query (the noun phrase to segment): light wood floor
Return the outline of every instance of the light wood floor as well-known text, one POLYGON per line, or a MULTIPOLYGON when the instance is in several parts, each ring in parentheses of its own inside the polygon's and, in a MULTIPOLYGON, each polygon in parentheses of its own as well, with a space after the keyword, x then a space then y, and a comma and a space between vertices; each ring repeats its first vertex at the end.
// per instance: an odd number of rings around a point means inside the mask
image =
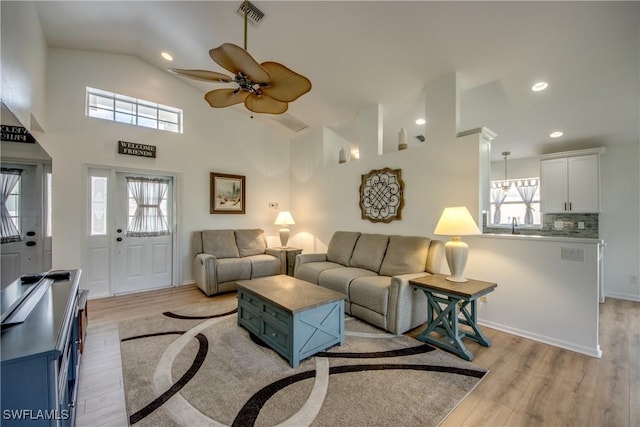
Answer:
MULTIPOLYGON (((443 427, 463 426, 514 427, 528 426, 633 427, 640 426, 640 303, 611 299, 600 305, 600 344, 604 355, 600 360, 484 327, 483 331, 494 343, 489 349, 469 341, 465 343, 475 356, 473 362, 492 371, 444 422, 443 427)), ((77 409, 77 426, 127 426, 121 367, 117 322, 158 313, 208 301, 212 303, 224 298, 236 298, 234 293, 207 299, 194 285, 88 301, 89 324, 85 350, 81 360, 79 391, 77 409)), ((408 334, 414 336, 420 332, 419 328, 408 334)))

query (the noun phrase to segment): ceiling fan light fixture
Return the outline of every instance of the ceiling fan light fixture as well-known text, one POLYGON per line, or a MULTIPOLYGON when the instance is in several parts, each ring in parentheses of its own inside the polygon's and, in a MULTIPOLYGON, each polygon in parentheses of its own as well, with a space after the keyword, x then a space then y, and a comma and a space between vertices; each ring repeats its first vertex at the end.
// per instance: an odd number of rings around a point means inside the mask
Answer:
MULTIPOLYGON (((231 73, 232 77, 218 72, 203 70, 169 69, 170 72, 192 78, 211 82, 234 83, 238 86, 233 89, 219 89, 208 92, 204 97, 212 108, 223 108, 244 102, 246 108, 254 113, 282 114, 288 110, 288 103, 297 99, 311 90, 312 85, 309 79, 276 62, 270 61, 259 63, 247 52, 247 22, 251 7, 258 9, 246 0, 241 7, 244 16, 245 25, 244 40, 244 49, 232 43, 225 43, 218 47, 210 50, 209 54, 212 60, 231 73)), ((258 20, 262 19, 263 13, 258 20)))

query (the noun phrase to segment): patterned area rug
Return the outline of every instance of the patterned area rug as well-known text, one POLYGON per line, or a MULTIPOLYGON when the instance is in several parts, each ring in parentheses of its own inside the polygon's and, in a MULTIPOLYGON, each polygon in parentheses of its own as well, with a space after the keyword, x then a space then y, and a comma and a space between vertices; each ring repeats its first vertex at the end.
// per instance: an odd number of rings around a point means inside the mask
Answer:
POLYGON ((147 318, 120 323, 121 351, 127 408, 132 426, 392 426, 437 426, 479 382, 486 373, 482 368, 408 337, 392 335, 349 316, 345 321, 345 343, 303 361, 298 368, 292 369, 283 358, 237 325, 236 300, 212 301, 204 305, 147 318))

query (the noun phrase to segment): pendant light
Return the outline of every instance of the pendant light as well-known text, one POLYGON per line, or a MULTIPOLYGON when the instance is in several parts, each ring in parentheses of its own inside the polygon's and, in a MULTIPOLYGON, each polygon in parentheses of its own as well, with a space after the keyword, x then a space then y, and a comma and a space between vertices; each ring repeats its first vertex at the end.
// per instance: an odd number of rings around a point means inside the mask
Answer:
POLYGON ((509 151, 505 151, 501 153, 503 155, 504 159, 504 180, 501 187, 502 189, 505 193, 509 191, 511 187, 511 183, 508 181, 507 174, 507 157, 511 154, 509 151))

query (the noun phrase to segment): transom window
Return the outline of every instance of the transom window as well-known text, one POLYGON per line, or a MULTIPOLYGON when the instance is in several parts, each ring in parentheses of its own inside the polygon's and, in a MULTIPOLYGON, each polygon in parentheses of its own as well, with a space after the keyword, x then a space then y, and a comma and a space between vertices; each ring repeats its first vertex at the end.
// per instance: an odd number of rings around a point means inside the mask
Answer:
POLYGON ((178 133, 182 133, 183 125, 183 113, 181 109, 176 108, 98 89, 86 87, 86 115, 92 117, 123 123, 178 133))

